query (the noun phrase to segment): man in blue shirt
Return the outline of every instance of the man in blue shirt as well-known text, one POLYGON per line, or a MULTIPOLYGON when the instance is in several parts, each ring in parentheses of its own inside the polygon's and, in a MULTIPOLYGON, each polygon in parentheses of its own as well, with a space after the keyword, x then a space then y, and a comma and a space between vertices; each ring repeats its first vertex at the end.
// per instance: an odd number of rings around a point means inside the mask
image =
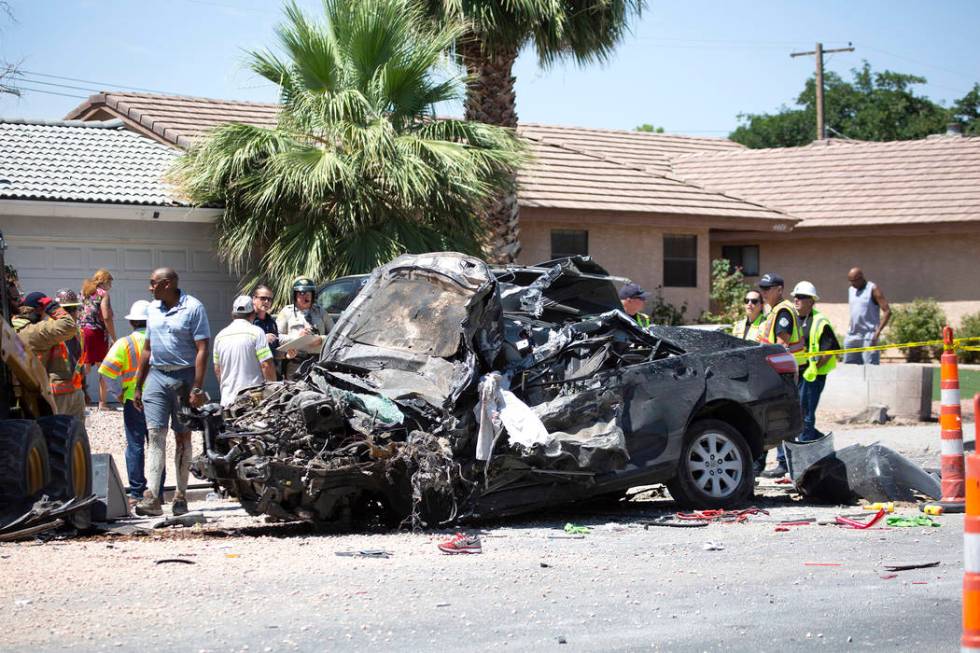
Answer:
POLYGON ((133 405, 144 412, 148 429, 147 490, 135 509, 138 515, 157 516, 162 514, 161 496, 154 494, 160 486, 166 452, 166 436, 169 425, 174 432, 176 441, 174 462, 177 473, 177 488, 171 510, 175 516, 187 513, 186 489, 188 484, 191 449, 191 431, 181 420, 178 411, 182 400, 197 408, 204 404, 203 386, 206 370, 210 331, 205 309, 199 301, 179 289, 177 272, 170 268, 160 268, 151 273, 149 289, 154 299, 147 312, 147 339, 141 356, 133 405))

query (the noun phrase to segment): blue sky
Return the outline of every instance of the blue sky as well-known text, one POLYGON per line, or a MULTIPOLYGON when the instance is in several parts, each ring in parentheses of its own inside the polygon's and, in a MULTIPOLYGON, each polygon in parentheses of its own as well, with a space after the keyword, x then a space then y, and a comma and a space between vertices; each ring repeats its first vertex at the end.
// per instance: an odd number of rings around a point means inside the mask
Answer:
MULTIPOLYGON (((813 57, 790 59, 790 51, 811 50, 818 39, 829 48, 853 43, 858 51, 829 56, 826 68, 843 74, 866 58, 874 68, 920 74, 930 81, 921 91, 931 98, 949 103, 965 94, 980 77, 979 3, 971 0, 890 1, 718 0, 650 1, 648 10, 609 63, 581 68, 571 63, 541 71, 532 52, 523 53, 516 67, 519 118, 523 121, 596 127, 631 128, 647 121, 677 133, 722 136, 736 126, 738 113, 772 111, 794 99, 813 70, 813 57)), ((24 98, 0 97, 0 116, 59 119, 83 99, 39 92, 85 96, 110 84, 179 94, 244 100, 275 101, 277 91, 245 69, 243 49, 274 45, 273 28, 281 16, 279 2, 269 0, 11 0, 15 22, 4 21, 0 34, 0 55, 27 70, 24 98), (76 82, 42 75, 69 77, 98 83, 76 82)), ((316 12, 319 0, 301 0, 300 4, 316 12)))

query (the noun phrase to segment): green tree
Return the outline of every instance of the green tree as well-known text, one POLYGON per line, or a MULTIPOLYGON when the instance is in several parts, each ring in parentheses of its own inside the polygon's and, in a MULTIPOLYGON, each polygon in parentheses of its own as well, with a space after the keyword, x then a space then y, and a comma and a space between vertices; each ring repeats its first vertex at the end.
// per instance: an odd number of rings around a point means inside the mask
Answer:
POLYGON ((956 101, 952 108, 953 118, 963 126, 965 135, 980 136, 980 84, 974 84, 973 88, 962 98, 956 101))
MULTIPOLYGON (((852 81, 846 81, 832 71, 825 75, 825 121, 829 135, 869 141, 882 141, 916 139, 944 131, 948 122, 954 118, 952 111, 915 92, 915 87, 927 81, 923 77, 890 71, 874 72, 865 61, 862 67, 851 71, 852 81)), ((801 146, 813 141, 816 135, 816 81, 811 77, 796 100, 796 108, 783 106, 777 113, 739 114, 740 124, 728 137, 751 148, 801 146)), ((980 95, 979 91, 958 101, 963 117, 969 119, 972 107, 974 124, 980 126, 975 120, 980 95)))
MULTIPOLYGON (((888 343, 895 344, 941 339, 943 327, 949 323, 940 305, 932 298, 918 298, 907 304, 893 308, 892 318, 889 324, 888 343)), ((942 351, 941 345, 932 347, 915 347, 902 350, 908 362, 927 362, 931 356, 938 359, 942 351)))
MULTIPOLYGON (((461 20, 467 25, 467 31, 456 42, 456 52, 470 75, 465 105, 466 119, 512 128, 517 128, 514 64, 521 50, 529 46, 536 51, 540 66, 547 67, 559 61, 571 60, 583 65, 607 59, 629 29, 632 20, 640 15, 646 0, 426 0, 429 14, 439 20, 461 20)), ((512 262, 520 250, 516 191, 500 194, 484 216, 490 232, 487 244, 488 256, 498 262, 512 262)))
POLYGON ((286 5, 286 21, 276 29, 283 55, 266 50, 249 52, 251 69, 280 87, 282 110, 275 129, 232 123, 218 127, 180 160, 172 174, 175 181, 196 203, 225 205, 216 227, 218 253, 241 275, 245 289, 263 278, 283 297, 294 276, 307 275, 318 279, 367 271, 401 253, 450 249, 478 253, 483 226, 475 216, 495 195, 508 189, 524 152, 513 131, 475 122, 437 119, 434 108, 437 103, 461 100, 465 90, 463 73, 445 55, 464 30, 451 22, 435 26, 412 0, 324 0, 324 21, 311 20, 294 4, 286 5))
POLYGON ((656 133, 660 134, 665 132, 664 127, 657 127, 649 123, 645 123, 636 127, 635 127, 634 131, 640 132, 651 133, 656 133))
POLYGON ((744 315, 743 299, 751 287, 744 282, 744 276, 740 268, 733 268, 729 260, 722 258, 712 260, 711 267, 711 287, 709 295, 714 311, 706 311, 699 318, 701 322, 721 324, 733 324, 744 315))

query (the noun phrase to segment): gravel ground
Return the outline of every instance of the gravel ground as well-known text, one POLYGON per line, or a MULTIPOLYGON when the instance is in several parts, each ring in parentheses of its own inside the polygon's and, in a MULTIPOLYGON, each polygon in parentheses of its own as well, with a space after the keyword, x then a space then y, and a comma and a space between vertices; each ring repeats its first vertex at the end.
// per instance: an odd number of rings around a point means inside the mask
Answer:
MULTIPOLYGON (((157 531, 148 536, 100 537, 41 543, 0 544, 0 649, 33 651, 162 649, 170 651, 391 650, 444 651, 448 648, 531 650, 832 650, 870 648, 881 650, 954 650, 959 639, 962 516, 940 516, 941 528, 850 530, 813 523, 776 533, 778 521, 861 513, 860 508, 804 505, 783 486, 764 482, 758 503, 772 514, 752 517, 744 524, 713 524, 705 528, 644 528, 642 520, 674 510, 670 500, 647 494, 620 504, 582 506, 548 514, 478 525, 485 551, 479 556, 444 556, 434 547, 448 532, 318 535, 302 524, 273 524, 245 515, 232 501, 192 502, 211 520, 205 526, 157 531), (382 549, 392 553, 388 559, 338 558, 337 551, 382 549), (884 564, 939 561, 939 567, 888 574, 884 564), (567 521, 592 527, 590 534, 574 539, 562 530, 567 521)), ((938 426, 880 427, 839 433, 837 446, 879 440, 906 453, 938 459, 938 426)), ((122 451, 121 416, 102 414, 92 419, 93 451, 122 451)), ((913 506, 898 506, 901 514, 917 514, 913 506)))

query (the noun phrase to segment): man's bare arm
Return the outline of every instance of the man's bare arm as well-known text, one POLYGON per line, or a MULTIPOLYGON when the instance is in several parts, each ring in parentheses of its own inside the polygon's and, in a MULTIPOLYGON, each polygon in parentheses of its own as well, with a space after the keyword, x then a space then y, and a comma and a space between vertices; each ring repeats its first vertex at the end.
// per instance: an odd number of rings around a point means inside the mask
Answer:
POLYGON ((266 381, 272 382, 276 381, 276 373, 274 364, 273 359, 269 359, 262 362, 261 365, 263 376, 266 381))
POLYGON ((892 314, 889 303, 882 292, 879 287, 875 286, 872 295, 873 299, 878 305, 882 312, 881 320, 873 336, 873 342, 877 343, 880 335, 883 330, 889 323, 892 314))

